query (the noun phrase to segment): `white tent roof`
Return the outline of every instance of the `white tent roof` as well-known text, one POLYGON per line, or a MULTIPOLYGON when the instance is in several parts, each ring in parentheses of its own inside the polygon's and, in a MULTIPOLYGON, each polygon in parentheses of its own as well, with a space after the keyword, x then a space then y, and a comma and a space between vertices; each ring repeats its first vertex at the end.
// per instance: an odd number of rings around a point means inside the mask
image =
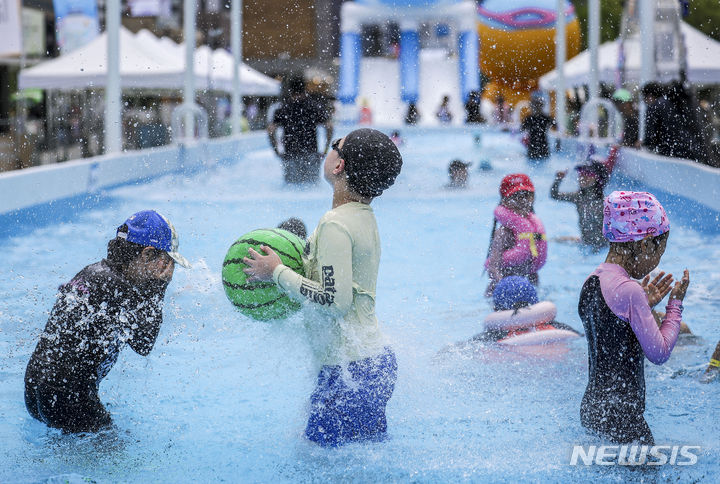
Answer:
MULTIPOLYGON (((196 78, 205 87, 228 92, 232 91, 234 60, 232 54, 223 49, 217 49, 213 51, 207 46, 201 46, 196 49, 194 60, 194 70, 196 78)), ((256 95, 278 95, 280 91, 280 82, 261 73, 242 63, 239 68, 240 74, 240 89, 243 94, 256 95)), ((184 43, 177 44, 166 38, 158 38, 144 28, 135 35, 145 43, 152 45, 154 50, 163 52, 164 55, 181 57, 184 66, 185 48, 184 43)))
MULTIPOLYGON (((159 39, 147 30, 142 30, 135 35, 121 26, 120 35, 120 64, 121 86, 127 88, 182 89, 185 70, 185 46, 166 38, 159 39)), ((82 89, 92 87, 104 87, 106 83, 107 61, 107 36, 103 34, 85 46, 68 54, 21 71, 19 78, 20 88, 62 89, 82 89)), ((228 92, 232 92, 233 68, 233 56, 222 48, 213 52, 206 46, 200 46, 195 50, 194 69, 196 90, 210 88, 228 92)), ((280 91, 280 83, 242 63, 240 68, 240 92, 245 95, 277 95, 280 91)))
MULTIPOLYGON (((84 46, 62 56, 42 62, 32 67, 21 70, 18 81, 20 88, 56 89, 60 90, 102 87, 106 86, 107 70, 107 35, 103 33, 84 46)), ((133 34, 122 27, 119 33, 120 51, 120 65, 121 85, 126 88, 140 87, 145 88, 166 88, 172 85, 184 67, 173 58, 151 55, 138 43, 133 34)))
MULTIPOLYGON (((720 83, 720 43, 698 31, 685 22, 681 22, 681 31, 684 37, 687 53, 687 74, 689 82, 696 84, 703 84, 720 83)), ((598 53, 599 63, 599 81, 609 83, 614 83, 616 79, 619 55, 620 39, 600 45, 598 53)), ((587 49, 566 62, 564 68, 566 86, 570 87, 587 84, 589 80, 590 62, 590 54, 587 49)), ((640 48, 637 41, 630 40, 625 43, 625 67, 626 80, 630 81, 639 82, 641 61, 640 48)), ((557 75, 556 71, 551 71, 540 78, 540 88, 553 89, 557 75)), ((662 73, 658 74, 660 78, 668 77, 662 73)))

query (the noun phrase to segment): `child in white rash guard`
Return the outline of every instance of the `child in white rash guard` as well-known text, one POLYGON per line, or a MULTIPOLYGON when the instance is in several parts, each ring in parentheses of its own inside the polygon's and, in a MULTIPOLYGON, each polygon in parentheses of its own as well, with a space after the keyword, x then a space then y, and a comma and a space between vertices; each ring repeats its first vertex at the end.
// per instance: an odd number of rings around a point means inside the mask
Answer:
POLYGON ((245 270, 252 280, 275 281, 280 288, 295 299, 308 301, 315 311, 308 324, 320 352, 321 367, 315 389, 311 397, 311 411, 305 433, 308 439, 321 445, 338 445, 353 441, 382 438, 387 430, 385 407, 394 390, 397 368, 394 352, 384 341, 375 313, 375 295, 380 256, 380 242, 376 221, 370 202, 393 184, 402 167, 402 158, 395 144, 384 133, 371 129, 359 129, 334 142, 324 164, 324 176, 333 187, 333 208, 323 216, 308 242, 303 259, 307 276, 303 277, 286 267, 269 247, 262 247, 263 255, 251 249, 244 261, 249 267, 245 270))

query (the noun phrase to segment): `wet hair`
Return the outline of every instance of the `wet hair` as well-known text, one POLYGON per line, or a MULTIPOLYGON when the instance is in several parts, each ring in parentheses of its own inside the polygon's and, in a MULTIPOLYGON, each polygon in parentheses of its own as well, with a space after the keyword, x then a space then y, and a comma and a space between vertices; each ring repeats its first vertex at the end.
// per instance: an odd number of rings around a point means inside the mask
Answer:
POLYGON ((381 195, 383 191, 392 186, 402 167, 402 157, 397 147, 388 136, 381 132, 370 128, 356 129, 346 136, 342 149, 345 162, 345 171, 349 188, 361 196, 373 198, 381 195))
MULTIPOLYGON (((125 238, 117 237, 108 241, 107 254, 107 260, 113 264, 120 267, 123 271, 134 260, 138 257, 147 246, 127 241, 125 238)), ((153 258, 160 256, 163 251, 153 247, 153 258)), ((118 228, 118 232, 128 232, 128 226, 124 224, 118 228)))
POLYGON ((285 230, 294 234, 303 239, 307 238, 307 231, 306 227, 304 223, 300 218, 292 217, 278 224, 278 228, 285 230))
POLYGON ((451 174, 464 170, 465 170, 469 167, 470 163, 466 163, 459 159, 452 160, 448 167, 448 172, 451 174))
POLYGON ((663 91, 662 87, 659 83, 655 82, 649 82, 642 87, 642 93, 644 97, 648 97, 648 96, 657 98, 663 95, 663 91))
POLYGON ((304 93, 306 89, 306 84, 304 78, 300 76, 293 76, 288 83, 288 92, 292 95, 296 95, 304 93))
POLYGON ((592 193, 594 198, 599 199, 604 199, 605 196, 603 191, 609 180, 609 174, 607 168, 601 163, 597 161, 592 161, 591 163, 577 167, 578 174, 584 172, 594 174, 597 181, 594 185, 588 188, 581 188, 581 191, 586 193, 588 192, 592 193))

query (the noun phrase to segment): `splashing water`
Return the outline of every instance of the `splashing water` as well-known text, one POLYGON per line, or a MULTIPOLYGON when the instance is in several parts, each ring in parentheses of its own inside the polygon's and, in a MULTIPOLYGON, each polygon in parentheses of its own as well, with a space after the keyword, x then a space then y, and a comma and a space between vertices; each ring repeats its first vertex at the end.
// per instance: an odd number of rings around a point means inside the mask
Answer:
MULTIPOLYGON (((554 171, 573 164, 561 156, 531 168, 524 159, 522 145, 509 134, 484 132, 481 150, 473 141, 476 131, 407 131, 402 149, 405 165, 396 185, 373 203, 380 230, 383 251, 377 294, 377 312, 382 327, 398 354, 399 379, 388 409, 389 440, 379 443, 354 444, 332 450, 318 448, 302 439, 308 400, 317 370, 301 316, 270 324, 251 321, 236 312, 225 298, 219 275, 225 251, 239 235, 255 228, 272 227, 292 215, 302 218, 311 230, 330 205, 331 190, 325 183, 303 190, 283 187, 279 163, 269 149, 248 153, 232 164, 189 178, 167 176, 144 185, 118 188, 107 193, 107 203, 80 214, 71 222, 35 229, 26 235, 0 240, 2 251, 0 294, 0 451, 0 482, 139 482, 240 481, 246 482, 335 481, 543 481, 706 480, 720 472, 720 402, 717 384, 701 385, 697 380, 718 338, 720 275, 710 262, 720 258, 717 235, 697 232, 690 221, 672 219, 672 233, 660 268, 678 274, 687 266, 692 278, 683 316, 697 336, 677 345, 669 362, 659 367, 646 362, 647 418, 658 443, 698 445, 703 448, 695 467, 665 467, 645 471, 614 467, 568 465, 573 444, 599 443, 579 426, 579 405, 587 381, 585 339, 580 339, 551 354, 516 354, 468 345, 454 345, 477 334, 490 307, 483 295, 487 280, 481 276, 500 179, 507 173, 525 171, 536 183, 536 209, 550 237, 578 234, 575 208, 548 199, 554 171), (166 295, 164 324, 153 352, 145 359, 126 348, 100 388, 100 397, 114 417, 115 428, 96 435, 63 435, 30 418, 23 405, 23 371, 53 304, 56 288, 88 264, 100 259, 115 229, 129 214, 144 208, 156 208, 172 220, 180 236, 180 250, 195 265, 192 270, 178 269, 166 295), (444 191, 448 164, 454 157, 473 162, 467 190, 444 191), (493 170, 478 171, 479 160, 490 160, 493 170)), ((582 330, 577 313, 577 298, 584 279, 604 258, 604 254, 588 254, 575 245, 550 243, 548 263, 540 272, 540 297, 557 303, 559 320, 582 330)))

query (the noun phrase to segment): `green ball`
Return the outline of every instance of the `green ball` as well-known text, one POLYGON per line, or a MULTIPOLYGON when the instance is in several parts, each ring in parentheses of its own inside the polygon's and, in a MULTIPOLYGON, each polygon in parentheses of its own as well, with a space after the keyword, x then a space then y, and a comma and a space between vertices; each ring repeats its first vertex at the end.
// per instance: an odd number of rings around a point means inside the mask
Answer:
POLYGON ((238 309, 241 313, 254 319, 262 321, 285 318, 300 309, 301 304, 289 298, 273 281, 265 282, 247 282, 248 276, 242 271, 248 266, 243 263, 243 258, 248 256, 248 249, 252 248, 263 255, 260 246, 266 245, 272 248, 278 255, 285 265, 300 275, 304 275, 302 256, 305 242, 297 236, 285 230, 279 229, 258 229, 244 235, 234 242, 229 249, 223 263, 222 276, 224 289, 227 297, 238 309))

